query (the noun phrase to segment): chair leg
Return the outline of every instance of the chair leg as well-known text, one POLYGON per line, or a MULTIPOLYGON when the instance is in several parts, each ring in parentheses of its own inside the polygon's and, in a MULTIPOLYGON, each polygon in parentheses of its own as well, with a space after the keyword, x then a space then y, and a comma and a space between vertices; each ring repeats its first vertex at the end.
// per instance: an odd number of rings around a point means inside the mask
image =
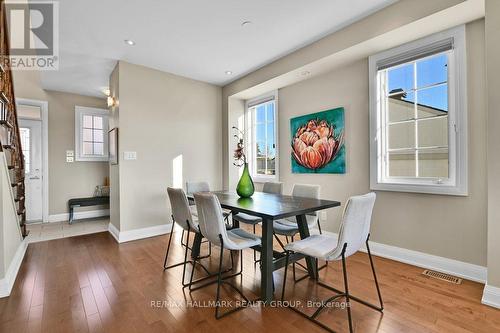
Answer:
POLYGON ((352 333, 353 331, 352 323, 352 319, 350 305, 350 300, 348 286, 348 280, 347 273, 345 256, 345 252, 346 246, 344 246, 344 248, 342 252, 342 262, 343 272, 344 282, 345 294, 347 306, 347 310, 349 326, 349 332, 352 333))
POLYGON ((168 243, 166 252, 164 262, 164 269, 167 269, 167 264, 168 256, 171 244, 174 228, 175 223, 176 222, 172 221, 172 226, 171 231, 169 237, 169 241, 168 243))
POLYGON ((285 268, 283 280, 283 281, 282 291, 281 300, 283 303, 284 299, 286 284, 287 275, 289 260, 289 251, 286 251, 285 268))
MULTIPOLYGON (((341 291, 318 280, 316 280, 317 285, 318 285, 336 293, 334 295, 325 301, 320 302, 326 305, 335 300, 344 297, 346 297, 348 322, 349 326, 349 332, 353 333, 353 327, 351 310, 350 305, 353 300, 378 311, 382 312, 383 310, 381 297, 379 297, 381 304, 380 308, 376 306, 350 294, 348 287, 348 277, 347 273, 345 252, 347 247, 347 242, 343 248, 341 256, 342 256, 342 265, 344 285, 345 291, 341 291)), ((287 307, 326 330, 330 332, 336 332, 316 319, 323 310, 328 307, 324 306, 320 306, 312 315, 308 315, 288 304, 287 307)), ((286 273, 286 267, 285 269, 282 296, 281 300, 284 301, 286 273)), ((289 253, 287 253, 286 263, 288 264, 288 257, 289 253)), ((368 249, 369 256, 370 255, 369 248, 368 249)), ((373 268, 371 272, 375 272, 373 268)), ((378 286, 378 282, 376 281, 376 285, 378 286)))
POLYGON ((221 269, 222 271, 223 253, 224 250, 222 238, 220 235, 221 244, 220 245, 220 253, 219 264, 217 280, 216 301, 215 306, 216 304, 215 311, 215 318, 217 319, 221 318, 219 317, 220 297, 220 289, 222 282, 222 274, 221 269))
MULTIPOLYGON (((258 261, 256 255, 256 251, 254 248, 253 252, 254 262, 256 263, 258 261)), ((253 224, 253 233, 256 234, 256 226, 257 225, 253 224)))
POLYGON ((376 274, 374 265, 369 245, 369 240, 370 234, 369 234, 366 241, 366 246, 372 271, 372 272, 374 279, 379 300, 380 305, 380 309, 378 310, 382 311, 384 307, 383 306, 383 302, 379 286, 378 281, 376 274))
MULTIPOLYGON (((184 263, 183 267, 182 282, 183 287, 187 286, 185 283, 185 276, 188 254, 188 248, 186 245, 185 250, 184 263)), ((187 238, 187 243, 189 243, 190 234, 189 225, 188 223, 187 238)))
POLYGON ((181 235, 181 245, 184 246, 188 246, 188 244, 184 243, 185 230, 183 228, 181 235))

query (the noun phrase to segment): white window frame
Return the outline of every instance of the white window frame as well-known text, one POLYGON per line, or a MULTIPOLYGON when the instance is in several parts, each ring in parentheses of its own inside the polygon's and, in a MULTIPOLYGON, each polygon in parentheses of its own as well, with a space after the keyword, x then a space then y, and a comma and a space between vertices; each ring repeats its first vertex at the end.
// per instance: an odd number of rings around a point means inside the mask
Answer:
POLYGON ((461 25, 455 28, 426 37, 377 54, 369 57, 370 126, 370 189, 375 190, 438 194, 464 196, 468 195, 468 182, 467 107, 465 26, 461 25), (386 177, 384 172, 385 152, 383 148, 385 135, 384 131, 385 125, 383 108, 381 104, 379 86, 378 63, 403 56, 407 57, 413 53, 418 54, 421 49, 440 42, 453 37, 453 52, 448 58, 448 132, 449 178, 445 179, 436 178, 396 177, 386 177))
POLYGON ((276 90, 259 96, 245 101, 245 129, 246 151, 247 161, 249 165, 249 171, 254 182, 261 183, 272 181, 279 181, 279 148, 278 117, 278 91, 276 90), (256 153, 254 144, 255 140, 255 134, 253 128, 253 116, 249 109, 257 104, 259 104, 270 100, 274 100, 274 123, 275 145, 276 156, 275 159, 275 175, 261 175, 256 173, 254 161, 254 157, 256 153))
POLYGON ((108 133, 109 127, 109 114, 108 110, 104 109, 95 108, 79 106, 75 106, 75 161, 96 161, 105 162, 109 161, 108 133), (99 116, 103 117, 103 155, 82 155, 83 133, 82 127, 83 125, 83 115, 99 116))

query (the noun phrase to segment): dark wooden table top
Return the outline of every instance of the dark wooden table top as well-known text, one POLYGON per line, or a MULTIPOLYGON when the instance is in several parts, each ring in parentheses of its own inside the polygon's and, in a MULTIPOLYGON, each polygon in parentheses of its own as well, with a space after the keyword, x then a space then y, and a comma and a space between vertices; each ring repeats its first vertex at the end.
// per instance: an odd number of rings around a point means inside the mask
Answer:
MULTIPOLYGON (((273 220, 310 213, 320 210, 341 206, 340 202, 336 201, 308 198, 284 195, 280 195, 261 192, 255 192, 251 198, 240 198, 235 192, 225 191, 215 191, 214 193, 218 198, 223 208, 229 209, 235 212, 241 212, 260 217, 273 220)), ((187 197, 193 199, 192 194, 187 197)))

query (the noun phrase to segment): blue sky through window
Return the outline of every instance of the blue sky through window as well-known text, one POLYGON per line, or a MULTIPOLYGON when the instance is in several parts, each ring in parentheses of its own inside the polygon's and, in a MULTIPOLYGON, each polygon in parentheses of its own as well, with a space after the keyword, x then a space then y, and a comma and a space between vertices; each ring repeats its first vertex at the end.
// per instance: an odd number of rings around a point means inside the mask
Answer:
POLYGON ((397 89, 402 89, 407 92, 407 97, 403 100, 414 102, 415 96, 410 92, 417 89, 416 94, 418 104, 425 105, 434 108, 448 111, 448 94, 446 81, 448 81, 448 58, 447 54, 443 53, 416 62, 416 86, 415 88, 414 75, 415 67, 414 63, 407 64, 388 70, 388 93, 397 89), (430 87, 439 84, 444 84, 434 87, 430 87))

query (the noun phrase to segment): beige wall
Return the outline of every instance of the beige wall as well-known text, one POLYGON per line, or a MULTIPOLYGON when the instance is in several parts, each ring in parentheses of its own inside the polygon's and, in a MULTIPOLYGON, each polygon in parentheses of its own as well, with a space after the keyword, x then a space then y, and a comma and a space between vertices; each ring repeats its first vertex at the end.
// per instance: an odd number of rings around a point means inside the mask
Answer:
POLYGON ((119 223, 120 231, 124 231, 170 223, 170 214, 167 202, 166 188, 173 185, 173 160, 181 154, 183 161, 183 183, 187 180, 204 180, 209 182, 212 188, 217 189, 222 187, 221 172, 222 153, 220 144, 222 140, 221 133, 221 88, 213 85, 192 80, 144 67, 120 61, 118 66, 119 74, 119 139, 120 159, 119 163, 120 219, 119 223), (123 151, 137 151, 137 160, 123 160, 123 151))
POLYGON ((486 40, 487 94, 488 124, 488 201, 488 285, 500 287, 500 197, 500 152, 499 148, 500 136, 500 95, 497 88, 500 87, 500 45, 499 41, 500 31, 500 1, 496 0, 486 0, 486 40))
MULTIPOLYGON (((227 162, 231 159, 228 143, 230 135, 228 125, 228 103, 229 97, 250 88, 265 86, 267 82, 276 82, 282 80, 292 80, 297 81, 296 77, 301 77, 302 68, 313 63, 318 63, 338 53, 340 59, 346 59, 341 54, 349 54, 349 49, 364 42, 377 39, 376 45, 392 45, 392 41, 380 37, 387 33, 405 26, 409 26, 427 17, 441 12, 452 7, 464 4, 464 0, 401 0, 392 5, 319 40, 314 43, 277 60, 223 87, 223 96, 222 100, 223 114, 223 171, 224 186, 228 188, 232 164, 227 162)), ((411 36, 420 35, 427 27, 418 27, 414 26, 402 34, 406 36, 411 32, 411 36)), ((441 18, 434 18, 434 21, 441 20, 443 16, 449 22, 457 12, 445 13, 441 18)), ((269 91, 286 85, 287 84, 271 87, 269 91)), ((344 60, 332 61, 337 65, 344 60)), ((323 64, 317 68, 332 66, 323 64)), ((260 91, 261 94, 268 91, 260 91)), ((434 22, 435 26, 440 24, 434 22)))
MULTIPOLYGON (((110 187, 110 222, 120 231, 120 181, 119 164, 115 165, 109 165, 110 187)), ((118 63, 111 74, 110 79, 110 95, 118 101, 120 100, 119 93, 119 63, 118 63)), ((119 128, 119 104, 111 108, 110 109, 110 114, 109 125, 110 129, 119 128)), ((121 148, 118 142, 118 153, 121 154, 121 148)), ((118 133, 118 137, 120 138, 120 133, 118 133)))
MULTIPOLYGON (((33 71, 14 71, 14 85, 16 98, 22 98, 48 101, 48 134, 49 146, 48 150, 49 178, 49 215, 68 213, 67 202, 70 198, 92 196, 96 185, 102 185, 104 177, 108 176, 108 164, 104 162, 82 162, 66 163, 66 150, 75 150, 74 117, 74 105, 102 108, 107 108, 105 99, 66 93, 42 90, 38 73, 33 71)), ((80 210, 95 210, 103 207, 87 207, 80 210)))
MULTIPOLYGON (((96 185, 103 185, 104 178, 108 176, 108 162, 82 162, 66 163, 66 150, 75 150, 75 105, 100 108, 106 108, 105 100, 98 98, 52 91, 47 91, 49 114, 48 134, 49 144, 49 214, 56 214, 68 212, 67 201, 71 198, 92 196, 96 185)), ((81 208, 77 210, 94 210, 104 208, 97 206, 81 208)))
MULTIPOLYGON (((285 183, 285 193, 290 193, 293 183, 308 183, 322 185, 322 198, 340 200, 344 204, 349 196, 369 192, 369 111, 368 88, 368 62, 366 58, 323 75, 283 88, 279 90, 279 110, 280 180, 285 183), (292 174, 290 162, 291 151, 289 121, 291 117, 334 108, 341 106, 345 107, 347 173, 343 175, 330 175, 292 174)), ((486 152, 485 148, 486 113, 484 101, 484 19, 466 25, 468 69, 469 150, 469 196, 464 197, 390 192, 379 191, 373 219, 372 239, 377 242, 423 252, 484 266, 486 265, 486 152)), ((327 221, 321 222, 325 229, 337 233, 342 209, 336 208, 327 211, 327 221)))

